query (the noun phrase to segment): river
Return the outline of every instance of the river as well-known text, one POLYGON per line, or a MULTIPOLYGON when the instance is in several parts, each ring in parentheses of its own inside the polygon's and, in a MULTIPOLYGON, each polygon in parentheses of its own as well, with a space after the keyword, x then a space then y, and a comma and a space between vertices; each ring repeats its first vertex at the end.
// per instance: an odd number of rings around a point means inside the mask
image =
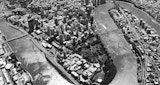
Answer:
MULTIPOLYGON (((117 2, 120 6, 129 10, 130 11, 136 16, 140 19, 141 18, 145 21, 146 21, 147 24, 154 28, 155 28, 155 29, 159 35, 160 31, 160 24, 157 22, 151 17, 146 13, 143 11, 135 7, 133 6, 135 5, 125 2, 120 1, 118 2, 117 2)), ((129 68, 127 68, 121 72, 119 72, 115 78, 111 83, 110 85, 137 85, 137 83, 132 81, 132 80, 136 81, 134 80, 136 76, 136 74, 135 76, 136 70, 132 71, 134 70, 129 70, 129 68), (126 76, 129 75, 131 76, 126 76), (130 77, 133 76, 135 77, 130 77)), ((116 66, 119 67, 116 69, 120 70, 118 69, 120 68, 124 69, 124 67, 128 66, 126 62, 126 65, 122 65, 122 64, 123 63, 118 61, 129 62, 131 61, 126 59, 125 60, 124 56, 122 57, 123 59, 118 58, 121 56, 116 56, 118 57, 113 58, 113 62, 114 61, 116 66)), ((136 67, 135 65, 132 67, 136 69, 136 67)), ((132 60, 134 60, 133 58, 132 60)), ((131 64, 130 66, 132 66, 131 64)), ((135 61, 134 62, 135 64, 135 61)))
MULTIPOLYGON (((29 71, 33 77, 33 78, 35 81, 34 85, 71 85, 64 79, 60 76, 59 75, 57 71, 48 63, 44 57, 43 53, 39 52, 31 43, 23 43, 29 41, 26 39, 22 39, 24 40, 19 40, 9 43, 22 63, 23 67, 29 71)), ((126 51, 125 46, 121 40, 117 40, 120 34, 115 33, 111 33, 111 36, 109 33, 110 38, 106 38, 109 39, 114 42, 110 44, 113 45, 113 44, 116 45, 111 47, 119 46, 120 45, 117 45, 121 43, 123 48, 120 49, 120 51, 117 48, 114 48, 118 50, 114 52, 116 53, 121 52, 119 53, 121 54, 114 57, 113 60, 116 66, 118 71, 117 75, 113 81, 110 85, 137 85, 136 78, 136 60, 133 58, 134 56, 126 51), (120 43, 115 43, 117 42, 120 42, 120 43)), ((142 11, 134 7, 132 6, 134 5, 124 2, 118 2, 120 5, 121 6, 129 10, 135 15, 139 18, 141 18, 147 22, 150 25, 157 30, 158 33, 160 33, 160 25, 153 20, 149 15, 142 11)), ((11 28, 6 26, 2 20, 0 23, 0 30, 1 30, 6 34, 7 38, 11 38, 19 35, 19 33, 15 33, 17 32, 11 28)), ((108 16, 108 17, 110 16, 105 14, 102 11, 106 11, 107 13, 107 10, 103 10, 99 11, 98 11, 97 16, 99 16, 101 15, 98 13, 101 13, 102 17, 99 17, 99 21, 98 18, 98 17, 97 18, 98 22, 102 20, 101 24, 106 21, 104 17, 108 16)), ((112 25, 115 25, 112 23, 113 21, 110 23, 111 19, 110 18, 107 18, 109 23, 108 26, 104 23, 105 29, 108 30, 108 28, 115 28, 117 27, 112 25)), ((105 6, 102 6, 101 9, 106 9, 109 7, 105 6)), ((104 30, 103 28, 103 32, 105 32, 104 30)), ((106 36, 105 34, 104 37, 106 36)))
POLYGON ((97 25, 97 26, 96 30, 98 34, 99 34, 104 45, 108 50, 112 58, 117 70, 116 76, 114 76, 114 78, 110 84, 107 85, 138 85, 137 80, 137 63, 135 55, 130 50, 126 40, 124 38, 122 34, 122 33, 114 22, 112 18, 110 16, 108 12, 109 9, 115 6, 114 5, 113 3, 108 3, 103 5, 102 5, 97 8, 94 12, 94 16, 95 22, 97 25))
MULTIPOLYGON (((102 35, 101 34, 102 40, 102 41, 105 45, 107 49, 108 47, 109 53, 113 54, 112 55, 112 58, 115 65, 117 69, 117 73, 115 77, 109 85, 138 85, 137 78, 137 61, 135 56, 131 51, 129 48, 128 50, 129 46, 128 47, 127 42, 124 38, 122 34, 119 31, 118 33, 118 28, 111 18, 109 14, 108 15, 108 10, 113 7, 113 3, 108 2, 107 4, 99 6, 94 13, 95 22, 97 23, 97 29, 99 32, 100 33, 106 33, 102 35)), ((146 13, 145 12, 140 10, 136 8, 131 4, 126 2, 117 2, 120 6, 129 10, 130 11, 136 16, 140 19, 141 18, 145 21, 146 21, 147 24, 156 29, 159 34, 160 32, 160 25, 152 18, 146 13)))
MULTIPOLYGON (((20 62, 22 62, 22 67, 30 73, 34 80, 33 85, 64 85, 73 85, 71 84, 59 74, 59 73, 46 59, 44 53, 43 53, 35 46, 34 45, 29 39, 30 38, 24 37, 26 38, 23 38, 9 42, 9 44, 15 53, 15 54, 20 62)), ((7 39, 13 39, 15 37, 23 35, 23 34, 12 27, 9 26, 5 21, 1 20, 0 21, 0 30, 6 35, 7 39)))
POLYGON ((159 35, 160 33, 160 24, 156 21, 150 16, 145 12, 135 7, 134 6, 134 5, 126 2, 118 1, 117 3, 122 7, 127 9, 132 12, 132 13, 140 19, 141 18, 145 21, 146 21, 147 24, 154 28, 155 28, 159 35))

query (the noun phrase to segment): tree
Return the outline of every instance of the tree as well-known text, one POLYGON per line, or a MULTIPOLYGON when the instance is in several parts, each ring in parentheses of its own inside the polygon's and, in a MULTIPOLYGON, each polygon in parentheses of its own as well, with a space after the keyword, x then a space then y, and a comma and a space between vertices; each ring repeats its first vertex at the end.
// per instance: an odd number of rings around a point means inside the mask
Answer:
POLYGON ((59 43, 63 45, 63 35, 59 35, 59 43))
POLYGON ((27 8, 27 6, 33 1, 31 0, 18 0, 18 1, 21 6, 21 7, 26 8, 27 8))
POLYGON ((59 20, 55 19, 55 25, 58 26, 58 21, 59 20))
POLYGON ((76 46, 76 38, 73 38, 72 45, 75 46, 76 46))
POLYGON ((29 29, 29 33, 32 33, 34 31, 35 21, 36 20, 32 19, 28 21, 29 29))
POLYGON ((79 37, 79 33, 77 29, 76 31, 76 35, 74 36, 79 37))
POLYGON ((85 4, 88 5, 89 4, 89 0, 85 0, 85 4))
POLYGON ((105 76, 101 84, 102 85, 108 85, 114 78, 117 73, 117 70, 114 64, 112 63, 114 62, 110 62, 106 61, 105 63, 105 67, 103 67, 103 70, 105 74, 105 76))
POLYGON ((100 4, 106 4, 106 0, 100 0, 100 4))
POLYGON ((65 34, 65 41, 67 41, 71 40, 71 36, 67 34, 66 36, 65 34))

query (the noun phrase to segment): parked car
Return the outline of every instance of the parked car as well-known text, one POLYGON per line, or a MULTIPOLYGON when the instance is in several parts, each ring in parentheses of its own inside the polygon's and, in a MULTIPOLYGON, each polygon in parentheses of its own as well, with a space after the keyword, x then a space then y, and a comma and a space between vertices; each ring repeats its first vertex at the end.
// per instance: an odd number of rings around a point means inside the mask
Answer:
POLYGON ((52 47, 52 45, 44 41, 42 41, 42 45, 43 47, 51 49, 52 47))
POLYGON ((39 28, 38 30, 35 30, 35 32, 37 35, 42 34, 42 32, 39 28))
POLYGON ((1 68, 5 67, 7 63, 6 62, 3 58, 0 58, 0 68, 1 68))

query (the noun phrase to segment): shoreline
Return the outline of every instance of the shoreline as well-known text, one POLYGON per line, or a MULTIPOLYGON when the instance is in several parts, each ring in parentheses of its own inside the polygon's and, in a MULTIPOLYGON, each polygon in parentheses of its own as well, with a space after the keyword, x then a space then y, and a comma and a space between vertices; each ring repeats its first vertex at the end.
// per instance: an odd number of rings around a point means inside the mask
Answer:
POLYGON ((113 19, 111 18, 110 20, 110 15, 108 15, 108 13, 107 9, 114 7, 112 6, 114 5, 107 5, 111 3, 109 3, 104 6, 100 7, 97 11, 99 13, 94 13, 100 16, 98 17, 97 18, 97 23, 98 23, 100 28, 99 29, 101 28, 102 29, 102 33, 104 33, 104 31, 112 32, 104 35, 101 36, 103 36, 102 40, 103 38, 105 45, 106 43, 106 48, 107 46, 110 48, 108 49, 112 51, 111 53, 113 55, 118 55, 112 57, 115 65, 116 65, 117 71, 117 73, 114 78, 109 84, 110 85, 138 85, 137 80, 137 69, 136 56, 134 56, 132 52, 128 50, 129 48, 127 43, 128 43, 124 37, 122 35, 121 37, 121 32, 120 30, 118 34, 117 31, 112 31, 118 29, 117 25, 113 22, 112 24, 113 19), (113 39, 113 42, 107 43, 110 39, 111 42, 113 39), (115 50, 118 48, 116 48, 118 45, 119 49, 117 50, 115 50), (115 38, 116 36, 120 39, 115 38), (112 49, 112 47, 116 49, 113 49, 113 52, 112 49), (116 42, 120 42, 118 43, 116 45, 116 42), (112 34, 113 32, 113 36, 112 38, 112 34), (115 40, 115 44, 114 46, 114 42, 115 40), (108 28, 105 30, 103 29, 108 28), (122 42, 123 44, 120 43, 122 42), (110 45, 111 43, 111 47, 110 45), (125 52, 122 52, 123 51, 125 52))
POLYGON ((152 21, 156 24, 160 26, 160 23, 157 21, 149 14, 145 11, 144 10, 144 9, 137 6, 136 5, 136 4, 130 2, 124 1, 116 1, 119 3, 120 2, 121 3, 125 3, 131 5, 131 7, 132 7, 146 14, 151 20, 152 21))
MULTIPOLYGON (((49 64, 50 64, 54 67, 52 68, 56 68, 55 69, 58 73, 61 77, 62 75, 62 79, 63 78, 70 83, 73 84, 73 82, 68 78, 67 77, 62 71, 59 71, 61 70, 57 68, 59 67, 57 67, 52 63, 51 62, 47 57, 48 55, 45 54, 45 57, 49 64), (61 73, 62 73, 62 74, 61 75, 61 73)), ((3 21, 9 26, 18 30, 18 29, 22 29, 21 28, 13 25, 7 22, 3 19, 0 21, 3 21)), ((32 43, 31 40, 30 42, 32 43)), ((37 47, 37 49, 38 49, 38 48, 37 47)))
MULTIPOLYGON (((49 63, 56 69, 59 74, 60 75, 67 81, 72 84, 74 85, 74 83, 61 71, 52 63, 51 62, 48 58, 46 58, 48 62, 49 63)), ((46 54, 45 56, 47 56, 46 54)))

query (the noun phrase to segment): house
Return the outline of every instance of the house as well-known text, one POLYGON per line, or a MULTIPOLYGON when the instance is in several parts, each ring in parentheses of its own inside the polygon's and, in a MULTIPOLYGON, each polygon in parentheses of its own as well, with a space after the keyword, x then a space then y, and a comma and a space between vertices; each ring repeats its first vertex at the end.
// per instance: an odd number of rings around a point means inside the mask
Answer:
POLYGON ((6 62, 4 58, 0 58, 0 68, 1 68, 5 67, 7 63, 6 62))
POLYGON ((2 44, 0 44, 0 55, 6 54, 5 53, 3 49, 2 44))

